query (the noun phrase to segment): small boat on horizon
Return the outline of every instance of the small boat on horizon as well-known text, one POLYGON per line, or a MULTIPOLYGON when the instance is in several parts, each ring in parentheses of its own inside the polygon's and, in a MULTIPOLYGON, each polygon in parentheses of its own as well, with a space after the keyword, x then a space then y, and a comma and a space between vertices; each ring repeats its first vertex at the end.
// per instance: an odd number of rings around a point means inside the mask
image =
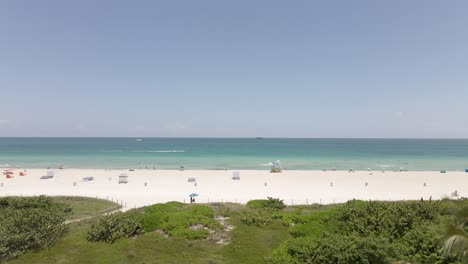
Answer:
POLYGON ((254 139, 265 139, 262 137, 257 137, 254 139))

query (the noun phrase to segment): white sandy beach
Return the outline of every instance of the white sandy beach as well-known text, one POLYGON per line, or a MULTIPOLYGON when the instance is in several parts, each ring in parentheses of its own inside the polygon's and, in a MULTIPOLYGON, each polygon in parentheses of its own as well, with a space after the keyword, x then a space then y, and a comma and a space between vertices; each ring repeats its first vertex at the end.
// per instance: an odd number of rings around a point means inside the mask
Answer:
POLYGON ((376 200, 408 200, 424 198, 438 199, 450 196, 456 190, 460 196, 468 196, 468 172, 448 172, 444 174, 433 171, 406 171, 402 172, 360 171, 353 172, 343 171, 284 171, 280 173, 271 173, 266 170, 240 170, 240 180, 232 180, 233 171, 215 170, 138 170, 131 172, 127 170, 71 169, 55 170, 55 177, 51 179, 39 179, 48 173, 46 169, 27 169, 27 176, 18 176, 21 170, 14 170, 15 178, 7 179, 3 174, 0 183, 0 196, 15 195, 19 196, 46 195, 62 195, 95 197, 117 201, 123 205, 125 209, 170 201, 189 202, 188 194, 199 193, 196 203, 221 202, 230 202, 245 203, 249 200, 265 198, 268 196, 281 198, 288 204, 305 204, 320 203, 324 204, 344 202, 351 199, 376 200), (118 176, 124 172, 129 175, 127 184, 118 184, 118 176), (93 175, 94 181, 84 182, 81 178, 93 175), (196 177, 196 184, 188 181, 188 177, 196 177))

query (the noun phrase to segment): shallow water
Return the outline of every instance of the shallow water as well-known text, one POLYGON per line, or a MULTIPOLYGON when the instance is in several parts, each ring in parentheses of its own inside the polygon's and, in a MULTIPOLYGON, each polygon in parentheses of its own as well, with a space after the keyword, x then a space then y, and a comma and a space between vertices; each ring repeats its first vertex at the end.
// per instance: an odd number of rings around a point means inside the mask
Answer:
POLYGON ((265 169, 273 160, 281 160, 283 166, 289 169, 329 169, 333 167, 340 169, 352 169, 397 170, 401 168, 409 170, 463 170, 468 167, 468 139, 289 139, 283 138, 279 139, 267 138, 263 139, 245 138, 143 138, 139 140, 135 138, 0 138, 0 167, 8 167, 17 166, 35 168, 63 166, 77 168, 148 168, 175 169, 182 165, 187 169, 265 169))

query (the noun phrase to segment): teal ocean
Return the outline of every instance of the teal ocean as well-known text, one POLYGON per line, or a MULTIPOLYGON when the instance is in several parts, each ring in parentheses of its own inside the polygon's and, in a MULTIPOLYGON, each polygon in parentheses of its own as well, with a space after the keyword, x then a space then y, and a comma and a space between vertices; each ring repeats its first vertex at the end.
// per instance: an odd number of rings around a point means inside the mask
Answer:
POLYGON ((297 139, 275 138, 256 139, 244 138, 76 138, 0 138, 0 167, 10 167, 39 168, 63 166, 73 168, 143 168, 176 169, 183 165, 186 169, 266 169, 271 161, 280 160, 283 166, 291 170, 318 170, 335 168, 345 170, 349 169, 398 170, 402 168, 408 170, 463 170, 468 167, 468 139, 297 139))

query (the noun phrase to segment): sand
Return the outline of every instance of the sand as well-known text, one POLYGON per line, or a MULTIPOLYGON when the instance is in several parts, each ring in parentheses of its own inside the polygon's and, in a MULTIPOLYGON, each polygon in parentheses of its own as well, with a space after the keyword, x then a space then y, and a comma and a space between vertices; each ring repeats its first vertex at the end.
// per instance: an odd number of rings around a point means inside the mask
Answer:
POLYGON ((282 199, 289 205, 320 203, 325 204, 345 202, 352 199, 375 200, 391 200, 438 199, 452 196, 453 191, 457 191, 459 196, 468 197, 468 173, 462 172, 408 171, 404 172, 380 171, 285 171, 279 173, 257 170, 239 170, 240 180, 232 180, 233 171, 215 170, 138 170, 131 172, 127 170, 73 169, 54 170, 56 176, 51 179, 39 179, 49 171, 45 169, 27 169, 27 176, 18 176, 21 170, 14 170, 16 177, 9 179, 2 175, 0 181, 0 196, 62 195, 94 197, 118 201, 126 210, 151 204, 172 201, 189 202, 189 194, 197 192, 196 203, 226 202, 245 203, 252 199, 263 199, 269 196, 282 199), (129 175, 127 184, 119 184, 118 176, 124 172, 129 175), (90 176, 94 177, 94 181, 84 182, 81 178, 90 176), (188 177, 196 177, 196 183, 188 182, 188 177))

